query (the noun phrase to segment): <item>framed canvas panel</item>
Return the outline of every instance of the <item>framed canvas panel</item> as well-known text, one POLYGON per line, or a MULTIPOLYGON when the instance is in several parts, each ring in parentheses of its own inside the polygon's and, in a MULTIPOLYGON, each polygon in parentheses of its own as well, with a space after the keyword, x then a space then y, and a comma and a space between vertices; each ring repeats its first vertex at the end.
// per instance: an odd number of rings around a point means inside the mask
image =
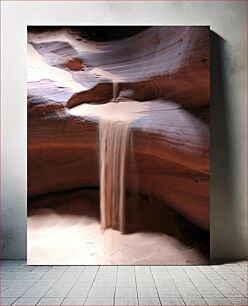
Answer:
POLYGON ((209 161, 210 117, 210 30, 208 26, 106 26, 29 26, 27 30, 27 43, 28 159, 28 217, 27 228, 29 264, 104 265, 209 264, 210 206, 210 165, 209 161))

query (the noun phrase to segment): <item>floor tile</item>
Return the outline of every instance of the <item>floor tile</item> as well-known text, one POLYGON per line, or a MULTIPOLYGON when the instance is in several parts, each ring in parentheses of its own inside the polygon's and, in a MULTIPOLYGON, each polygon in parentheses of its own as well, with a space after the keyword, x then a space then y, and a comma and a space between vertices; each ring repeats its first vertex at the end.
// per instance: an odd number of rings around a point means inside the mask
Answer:
POLYGON ((171 289, 164 287, 166 288, 157 288, 159 296, 160 297, 172 297, 172 298, 176 297, 180 297, 180 295, 177 289, 171 289))
POLYGON ((51 287, 53 283, 54 282, 48 281, 39 281, 22 295, 25 297, 43 297, 51 287))
POLYGON ((1 306, 10 305, 17 300, 17 297, 11 297, 13 298, 9 297, 1 297, 0 300, 0 304, 1 306))
POLYGON ((35 297, 31 298, 25 297, 20 297, 22 298, 18 298, 12 305, 22 305, 27 306, 27 305, 29 306, 36 305, 40 299, 40 298, 35 297))
POLYGON ((247 298, 228 298, 228 299, 233 305, 237 305, 241 306, 244 305, 248 305, 248 301, 247 298))
POLYGON ((68 296, 69 297, 87 297, 88 294, 90 290, 91 286, 91 285, 78 284, 74 286, 73 286, 71 290, 69 291, 68 296))
POLYGON ((149 288, 154 287, 155 285, 154 281, 152 279, 146 280, 138 280, 137 278, 136 282, 138 287, 146 288, 144 287, 149 288))
POLYGON ((176 298, 162 297, 164 298, 160 298, 161 304, 163 306, 181 305, 185 305, 184 301, 180 298, 176 298))
POLYGON ((203 298, 195 297, 183 297, 183 299, 186 305, 198 306, 207 305, 207 304, 203 298))
POLYGON ((138 287, 138 297, 157 297, 158 295, 158 293, 155 287, 148 288, 142 287, 138 287))
POLYGON ((85 302, 86 298, 65 298, 62 303, 61 305, 79 306, 83 306, 85 302))
POLYGON ((179 292, 182 297, 201 297, 201 295, 196 288, 188 288, 187 289, 187 285, 185 285, 186 288, 177 288, 179 292))
POLYGON ((139 306, 160 306, 161 304, 159 298, 152 298, 146 297, 148 298, 138 298, 139 306))
POLYGON ((100 266, 98 271, 101 272, 117 272, 117 268, 119 267, 116 266, 100 266))
POLYGON ((135 269, 135 267, 133 266, 118 266, 118 273, 123 272, 129 272, 134 273, 135 269))
POLYGON ((115 305, 122 306, 131 306, 138 305, 138 298, 133 297, 133 298, 117 297, 115 299, 115 305))
POLYGON ((85 266, 69 266, 66 270, 66 272, 82 272, 85 268, 85 266))
POLYGON ((230 285, 226 286, 228 287, 222 287, 218 286, 219 291, 226 297, 243 297, 242 293, 241 293, 236 289, 234 288, 230 285))
POLYGON ((232 305, 230 301, 228 299, 223 297, 224 298, 204 298, 208 305, 213 306, 217 305, 221 306, 232 305))
POLYGON ((36 266, 33 270, 33 272, 42 272, 40 271, 44 272, 48 272, 51 268, 53 266, 48 266, 42 265, 44 266, 36 266))
POLYGON ((58 272, 50 272, 50 270, 44 274, 41 279, 42 280, 46 280, 48 281, 53 280, 55 281, 59 279, 59 277, 60 279, 63 273, 62 271, 58 272))
POLYGON ((115 289, 115 287, 104 288, 98 287, 96 288, 92 288, 90 291, 88 296, 91 297, 114 297, 115 289))
POLYGON ((204 286, 206 287, 197 287, 198 290, 202 297, 203 295, 204 299, 205 297, 214 298, 222 298, 223 296, 223 294, 218 290, 214 287, 210 286, 212 287, 208 287, 204 286))
POLYGON ((1 294, 2 297, 19 297, 23 295, 27 289, 25 288, 26 289, 22 288, 12 288, 4 290, 1 294))
POLYGON ((57 266, 52 266, 50 270, 48 271, 53 272, 63 272, 68 269, 69 266, 59 265, 55 265, 57 266))
POLYGON ((37 305, 42 305, 46 306, 50 305, 49 306, 53 305, 57 306, 61 304, 63 300, 63 298, 42 298, 37 305))
POLYGON ((116 285, 116 287, 136 287, 136 283, 135 280, 130 281, 128 280, 117 280, 116 285))
POLYGON ((70 285, 71 286, 65 285, 53 285, 55 286, 51 287, 45 295, 45 297, 51 297, 55 298, 60 297, 65 297, 68 293, 70 290, 72 286, 70 285))
POLYGON ((137 289, 134 287, 129 288, 123 287, 125 288, 119 287, 117 287, 115 293, 115 297, 121 297, 130 298, 137 297, 137 289))
POLYGON ((114 298, 87 298, 84 305, 87 306, 110 306, 114 305, 114 298))

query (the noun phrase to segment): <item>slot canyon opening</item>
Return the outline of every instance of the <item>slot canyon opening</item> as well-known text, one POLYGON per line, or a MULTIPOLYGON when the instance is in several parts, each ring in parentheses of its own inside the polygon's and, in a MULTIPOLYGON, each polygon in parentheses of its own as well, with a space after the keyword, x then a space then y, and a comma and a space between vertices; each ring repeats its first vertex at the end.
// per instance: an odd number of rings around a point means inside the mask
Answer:
POLYGON ((28 162, 28 264, 203 264, 209 262, 209 127, 206 118, 209 112, 208 98, 205 94, 208 86, 208 62, 200 60, 208 55, 208 27, 110 27, 29 27, 28 40, 29 47, 28 112, 28 162), (190 87, 196 78, 201 93, 190 87), (186 56, 178 59, 178 51, 186 56), (192 63, 188 61, 189 53, 193 58, 192 63))

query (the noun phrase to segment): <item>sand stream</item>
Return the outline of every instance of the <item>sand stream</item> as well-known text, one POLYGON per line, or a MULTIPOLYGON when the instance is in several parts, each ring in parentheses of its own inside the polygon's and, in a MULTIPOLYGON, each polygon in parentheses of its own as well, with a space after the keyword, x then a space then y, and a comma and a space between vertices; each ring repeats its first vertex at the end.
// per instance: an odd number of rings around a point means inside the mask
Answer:
POLYGON ((125 161, 128 147, 132 152, 130 137, 130 126, 133 121, 145 115, 149 107, 148 103, 141 103, 136 101, 126 100, 118 97, 118 81, 113 83, 113 99, 109 103, 97 105, 89 104, 82 104, 70 109, 70 114, 80 116, 95 116, 99 117, 99 147, 100 169, 100 201, 101 223, 102 229, 112 228, 117 229, 124 233, 125 229, 125 161))

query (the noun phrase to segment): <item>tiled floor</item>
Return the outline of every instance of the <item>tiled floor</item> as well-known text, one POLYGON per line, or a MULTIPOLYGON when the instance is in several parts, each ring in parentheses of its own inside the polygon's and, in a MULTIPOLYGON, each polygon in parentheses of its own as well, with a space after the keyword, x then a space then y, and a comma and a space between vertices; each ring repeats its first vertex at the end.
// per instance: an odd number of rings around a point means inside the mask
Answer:
POLYGON ((157 305, 247 305, 247 262, 239 262, 231 264, 209 266, 99 266, 27 266, 25 261, 2 261, 1 268, 1 305, 23 305, 27 306, 36 305, 117 305, 123 306, 128 305, 157 305))

